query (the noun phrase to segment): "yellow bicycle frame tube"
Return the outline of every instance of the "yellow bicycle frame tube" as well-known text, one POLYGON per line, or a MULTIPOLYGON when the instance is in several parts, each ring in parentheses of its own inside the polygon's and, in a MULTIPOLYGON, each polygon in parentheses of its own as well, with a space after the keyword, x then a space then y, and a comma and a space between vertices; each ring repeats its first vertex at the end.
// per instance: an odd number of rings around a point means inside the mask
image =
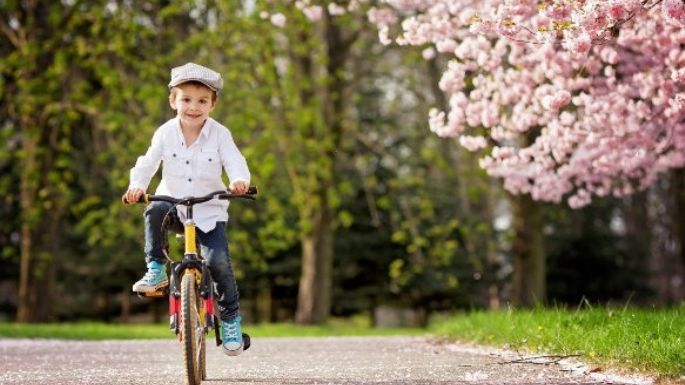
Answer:
POLYGON ((197 254, 196 243, 196 227, 194 222, 188 222, 184 224, 185 251, 185 254, 197 254))

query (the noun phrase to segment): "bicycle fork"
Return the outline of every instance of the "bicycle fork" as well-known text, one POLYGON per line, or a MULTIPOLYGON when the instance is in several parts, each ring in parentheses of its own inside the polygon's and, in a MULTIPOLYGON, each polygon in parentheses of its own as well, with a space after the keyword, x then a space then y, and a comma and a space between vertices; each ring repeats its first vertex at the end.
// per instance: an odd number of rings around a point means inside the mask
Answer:
POLYGON ((196 278, 199 274, 202 277, 199 283, 199 295, 203 302, 204 314, 201 314, 204 324, 204 332, 207 333, 213 328, 218 335, 218 323, 215 314, 215 302, 213 286, 208 267, 205 264, 198 261, 192 261, 196 263, 176 262, 172 263, 170 282, 171 289, 169 293, 169 314, 170 330, 178 335, 180 326, 181 289, 180 284, 183 274, 193 274, 196 278), (197 267, 190 267, 189 264, 196 265, 201 265, 201 271, 197 270, 197 267))
POLYGON ((198 283, 198 292, 201 299, 202 297, 204 312, 200 315, 205 335, 214 328, 217 346, 221 345, 222 341, 220 336, 218 319, 215 314, 214 286, 208 266, 203 261, 198 258, 195 229, 195 225, 191 218, 186 222, 184 231, 185 241, 185 251, 183 261, 179 262, 172 262, 171 267, 170 287, 169 296, 169 314, 170 330, 180 337, 181 278, 186 274, 193 274, 196 278, 201 277, 198 283))

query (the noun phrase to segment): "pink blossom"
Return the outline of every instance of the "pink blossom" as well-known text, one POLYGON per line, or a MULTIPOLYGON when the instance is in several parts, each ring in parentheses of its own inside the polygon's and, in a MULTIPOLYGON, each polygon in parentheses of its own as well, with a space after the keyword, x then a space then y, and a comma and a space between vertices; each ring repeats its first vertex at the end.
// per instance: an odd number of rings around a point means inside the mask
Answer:
POLYGON ((550 6, 549 6, 545 14, 552 19, 557 20, 565 20, 569 18, 571 14, 571 8, 567 5, 563 5, 559 3, 556 3, 550 6))
POLYGON ((436 43, 436 47, 439 52, 452 52, 456 49, 457 45, 457 44, 454 40, 450 39, 443 39, 445 40, 441 40, 436 43))
POLYGON ((487 139, 482 136, 475 136, 461 135, 459 138, 459 143, 469 151, 476 151, 483 148, 487 147, 487 139))
POLYGON ((451 61, 448 66, 448 70, 444 73, 440 81, 439 86, 445 93, 450 94, 454 93, 460 90, 464 87, 464 76, 465 72, 463 66, 456 61, 451 61))
POLYGON ((430 130, 440 136, 446 136, 447 130, 445 123, 445 113, 436 109, 431 109, 429 112, 429 126, 430 130))
POLYGON ((277 14, 272 14, 270 17, 270 21, 274 26, 279 27, 284 27, 287 21, 285 15, 284 15, 280 13, 275 13, 277 14))
POLYGON ((422 52, 422 57, 426 60, 430 60, 436 57, 436 53, 434 48, 430 47, 425 49, 422 52))
POLYGON ((592 46, 592 39, 588 33, 582 33, 575 35, 568 35, 566 40, 562 44, 568 51, 575 55, 583 55, 587 54, 590 50, 592 46))
POLYGON ((664 0, 662 4, 662 11, 665 19, 670 22, 681 26, 685 25, 685 4, 683 4, 682 0, 664 0))
POLYGON ((321 6, 309 6, 311 7, 306 7, 301 10, 310 21, 315 22, 321 20, 321 19, 323 15, 323 10, 321 6))
POLYGON ((618 53, 615 48, 607 46, 600 48, 600 52, 599 55, 602 61, 609 64, 615 64, 619 61, 619 57, 618 53))
POLYGON ((388 45, 392 43, 392 40, 388 37, 389 30, 387 26, 383 26, 379 28, 379 34, 378 32, 379 37, 379 41, 384 45, 388 45))
POLYGON ((564 106, 570 103, 571 99, 571 93, 565 90, 560 90, 552 95, 548 95, 542 98, 542 103, 545 108, 549 110, 557 111, 564 106))
POLYGON ((670 101, 669 99, 669 103, 675 112, 680 112, 685 110, 685 93, 677 93, 670 101))
POLYGON ((330 3, 328 6, 328 12, 333 16, 337 16, 342 15, 346 13, 346 9, 336 3, 330 3))
POLYGON ((611 1, 609 3, 607 12, 610 17, 616 20, 618 20, 622 19, 627 16, 627 11, 623 4, 619 1, 611 1))
MULTIPOLYGON (((570 206, 576 208, 589 204, 595 196, 624 196, 646 188, 662 173, 685 164, 685 31, 682 26, 685 19, 682 0, 664 0, 660 11, 641 0, 549 0, 538 10, 538 0, 384 0, 402 21, 399 41, 406 44, 440 46, 445 56, 454 56, 445 69, 439 85, 449 99, 448 111, 433 110, 429 115, 429 126, 438 136, 457 137, 462 146, 473 151, 492 145, 491 153, 481 158, 478 163, 492 176, 501 179, 505 189, 517 194, 530 194, 536 200, 559 202, 565 198, 570 206), (453 51, 446 48, 446 41, 459 42, 453 51)), ((380 30, 391 24, 379 24, 380 30)))
POLYGON ((674 82, 679 83, 685 83, 685 68, 681 68, 677 70, 673 70, 671 74, 671 78, 674 82))
POLYGON ((580 208, 587 205, 591 202, 591 195, 585 190, 580 190, 574 195, 569 198, 569 206, 572 208, 580 208))
POLYGON ((367 14, 368 19, 372 23, 379 26, 387 26, 396 24, 398 20, 398 17, 395 12, 389 9, 380 9, 374 7, 369 10, 367 14))

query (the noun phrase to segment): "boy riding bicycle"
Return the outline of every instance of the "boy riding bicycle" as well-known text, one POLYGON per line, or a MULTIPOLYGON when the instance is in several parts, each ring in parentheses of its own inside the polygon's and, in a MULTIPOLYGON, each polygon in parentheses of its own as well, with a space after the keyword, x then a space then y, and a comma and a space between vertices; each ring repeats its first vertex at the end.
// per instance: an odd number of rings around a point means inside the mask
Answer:
MULTIPOLYGON (((222 169, 226 171, 230 181, 228 190, 235 195, 245 194, 249 188, 250 173, 245 159, 234 142, 229 130, 209 116, 216 104, 218 93, 223 88, 223 80, 220 74, 208 68, 192 63, 171 69, 169 104, 178 115, 160 126, 154 134, 150 146, 145 154, 139 157, 130 174, 130 183, 125 196, 128 201, 135 202, 144 194, 152 178, 162 162, 162 179, 155 193, 179 198, 203 195, 226 188, 222 180, 222 169)), ((238 290, 230 259, 226 229, 228 200, 212 200, 194 207, 194 219, 197 225, 202 255, 206 260, 217 287, 223 351, 229 355, 239 355, 243 349, 238 290)), ((168 278, 165 264, 167 259, 161 227, 165 216, 173 206, 169 202, 152 202, 145 208, 145 251, 148 270, 144 277, 133 285, 133 292, 145 293, 154 292, 168 286, 168 278)), ((175 213, 182 223, 187 215, 182 208, 175 213)))

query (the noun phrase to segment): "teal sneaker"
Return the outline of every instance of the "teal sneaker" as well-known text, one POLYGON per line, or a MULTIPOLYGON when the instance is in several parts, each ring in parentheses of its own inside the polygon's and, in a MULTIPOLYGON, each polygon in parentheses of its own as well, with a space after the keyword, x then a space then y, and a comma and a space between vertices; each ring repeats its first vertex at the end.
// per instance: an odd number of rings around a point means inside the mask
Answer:
POLYGON ((242 317, 238 316, 229 321, 221 320, 222 349, 224 353, 230 356, 236 356, 242 353, 243 349, 243 340, 241 326, 242 317))
POLYGON ((132 288, 133 292, 144 293, 153 292, 168 285, 168 278, 166 270, 166 265, 155 261, 152 261, 147 264, 148 269, 144 277, 134 284, 132 288))

